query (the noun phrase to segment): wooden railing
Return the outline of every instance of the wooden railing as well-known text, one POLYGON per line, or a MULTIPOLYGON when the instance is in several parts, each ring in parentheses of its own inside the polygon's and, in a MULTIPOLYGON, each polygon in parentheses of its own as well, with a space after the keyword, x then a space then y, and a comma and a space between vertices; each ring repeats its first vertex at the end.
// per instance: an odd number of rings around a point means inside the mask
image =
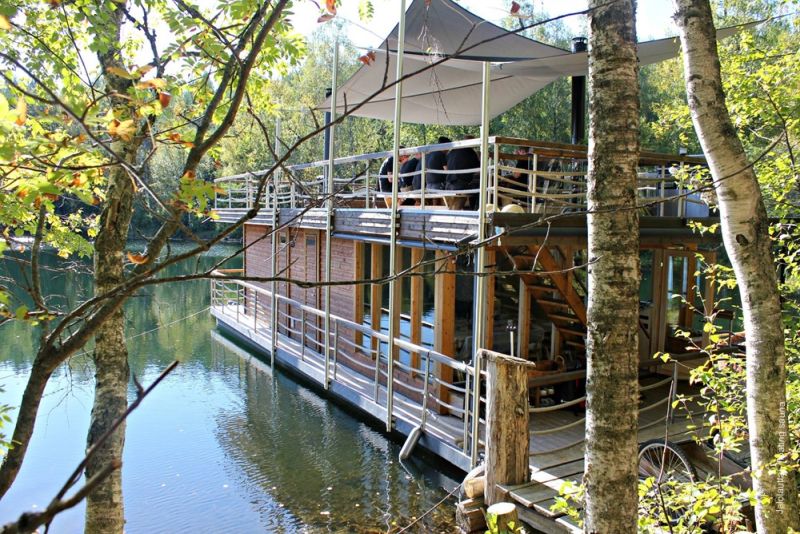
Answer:
MULTIPOLYGON (((473 396, 475 375, 473 366, 453 359, 430 348, 419 345, 398 337, 394 341, 395 347, 418 357, 409 360, 421 362, 419 367, 413 367, 385 350, 389 340, 388 336, 371 328, 332 314, 328 354, 324 354, 324 311, 279 294, 276 298, 277 349, 316 370, 314 376, 326 389, 335 383, 352 391, 376 408, 372 414, 403 420, 413 425, 426 427, 468 457, 477 456, 472 449, 481 442, 474 433, 473 414, 480 412, 484 397, 476 403, 473 396), (449 429, 429 425, 430 413, 446 413, 451 416, 449 429), (440 377, 454 374, 463 377, 463 381, 452 383, 440 377), (392 398, 386 396, 390 366, 392 370, 392 398), (459 436, 454 435, 453 425, 460 418, 459 436), (464 399, 459 403, 447 399, 464 399)), ((272 315, 271 304, 273 296, 270 291, 255 284, 226 278, 211 278, 211 304, 213 310, 256 334, 271 337, 272 315)))

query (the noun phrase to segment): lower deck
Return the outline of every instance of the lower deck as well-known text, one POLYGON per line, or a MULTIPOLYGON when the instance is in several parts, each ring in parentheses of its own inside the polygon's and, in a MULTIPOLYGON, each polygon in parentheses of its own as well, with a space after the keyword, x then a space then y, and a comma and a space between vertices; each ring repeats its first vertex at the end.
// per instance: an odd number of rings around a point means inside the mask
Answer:
MULTIPOLYGON (((486 390, 485 371, 481 370, 479 387, 475 388, 475 370, 473 366, 399 338, 394 341, 399 349, 418 356, 417 366, 413 368, 395 358, 391 363, 379 346, 388 341, 386 335, 332 314, 328 330, 328 361, 324 355, 324 312, 275 294, 276 322, 268 311, 273 295, 265 289, 243 282, 214 280, 212 284, 212 313, 220 327, 268 356, 274 347, 274 361, 357 411, 358 415, 387 424, 387 428, 410 442, 409 436, 419 435, 416 446, 466 472, 478 463, 484 451, 486 390), (476 403, 472 391, 480 392, 476 403), (273 341, 272 330, 279 332, 273 341), (391 387, 386 378, 392 376, 391 387)), ((522 506, 522 519, 544 532, 559 532, 577 528, 562 514, 549 511, 564 481, 579 482, 583 475, 584 429, 584 396, 559 404, 532 401, 529 412, 531 482, 520 486, 505 488, 509 497, 522 506)), ((671 368, 642 369, 639 442, 666 437, 677 443, 689 441, 689 428, 701 414, 687 410, 671 414, 672 384, 677 379, 671 368)), ((582 382, 582 372, 529 377, 530 398, 539 400, 553 393, 554 389, 582 382)), ((677 382, 680 392, 689 392, 686 383, 677 382)))

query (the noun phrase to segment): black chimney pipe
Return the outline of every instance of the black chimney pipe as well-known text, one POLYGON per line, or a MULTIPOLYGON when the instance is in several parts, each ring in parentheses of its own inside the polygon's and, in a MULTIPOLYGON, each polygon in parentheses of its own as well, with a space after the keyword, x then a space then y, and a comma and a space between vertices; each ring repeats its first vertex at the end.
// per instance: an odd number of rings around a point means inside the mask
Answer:
MULTIPOLYGON (((324 113, 324 122, 325 126, 324 135, 323 160, 328 160, 330 155, 330 130, 329 125, 331 121, 331 114, 330 109, 324 113)), ((326 98, 329 98, 332 94, 332 88, 326 88, 325 93, 326 98)))
MULTIPOLYGON (((586 76, 572 76, 571 113, 571 138, 572 144, 580 144, 584 142, 585 122, 585 118, 586 108, 585 104, 586 94, 586 76)), ((585 52, 587 49, 587 38, 583 37, 577 37, 572 39, 572 45, 571 49, 572 53, 585 52)))

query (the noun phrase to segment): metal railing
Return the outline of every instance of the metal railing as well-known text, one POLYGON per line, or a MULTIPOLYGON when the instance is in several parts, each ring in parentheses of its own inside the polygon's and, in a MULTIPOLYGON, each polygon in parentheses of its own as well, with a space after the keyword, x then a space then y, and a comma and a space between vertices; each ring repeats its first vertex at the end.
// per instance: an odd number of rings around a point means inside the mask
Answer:
MULTIPOLYGON (((586 210, 586 178, 588 161, 585 147, 490 136, 488 190, 490 209, 499 209, 513 203, 532 213, 552 213, 586 210), (526 154, 516 154, 517 149, 524 149, 526 154)), ((257 188, 266 171, 259 171, 216 179, 215 210, 249 209, 258 204, 263 208, 305 208, 327 195, 325 175, 329 161, 322 161, 284 166, 273 191, 271 183, 258 198, 257 188)), ((644 213, 656 216, 705 216, 708 210, 700 195, 691 191, 685 178, 687 165, 700 165, 703 161, 685 156, 643 153, 639 171, 638 197, 644 213)), ((379 169, 382 162, 393 153, 385 151, 338 158, 334 160, 334 194, 337 206, 383 209, 391 192, 381 191, 379 169)), ((425 156, 433 152, 462 148, 477 149, 481 142, 475 139, 443 144, 427 145, 402 149, 401 155, 421 155, 421 169, 399 175, 401 179, 419 176, 420 188, 413 190, 403 187, 398 196, 403 201, 412 201, 418 207, 424 208, 436 205, 452 206, 449 199, 478 194, 477 184, 468 189, 436 188, 427 187, 431 172, 439 175, 437 181, 443 176, 480 173, 480 168, 456 170, 426 169, 425 156)))
MULTIPOLYGON (((395 338, 395 347, 418 357, 420 367, 414 367, 387 353, 388 335, 331 313, 330 352, 324 355, 324 330, 321 326, 326 312, 279 294, 276 298, 277 330, 277 349, 307 365, 314 376, 329 385, 334 383, 347 388, 375 407, 372 415, 401 419, 413 425, 424 425, 427 431, 457 449, 468 458, 472 455, 472 447, 475 440, 472 432, 473 412, 481 407, 470 397, 476 374, 471 366, 436 351, 401 338, 395 338), (386 395, 390 357, 393 361, 393 403, 388 403, 386 395), (444 376, 454 376, 458 380, 448 380, 444 376), (386 414, 387 406, 391 406, 392 413, 386 414), (356 340, 359 336, 364 340, 360 343, 356 340)), ((271 304, 273 296, 269 290, 256 284, 225 278, 211 278, 211 310, 269 339, 272 316, 271 304)))

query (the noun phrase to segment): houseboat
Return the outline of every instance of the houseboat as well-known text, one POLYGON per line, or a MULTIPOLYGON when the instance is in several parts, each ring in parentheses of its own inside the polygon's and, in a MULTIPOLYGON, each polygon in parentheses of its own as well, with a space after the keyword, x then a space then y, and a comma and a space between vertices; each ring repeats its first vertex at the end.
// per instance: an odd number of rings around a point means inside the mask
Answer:
MULTIPOLYGON (((531 482, 503 489, 523 510, 524 521, 546 532, 574 531, 577 527, 551 507, 564 481, 579 481, 583 474, 586 307, 587 283, 586 146, 491 136, 487 121, 544 85, 536 70, 561 64, 555 76, 580 74, 585 52, 574 53, 532 41, 484 21, 449 0, 414 1, 376 54, 376 64, 366 65, 330 96, 331 131, 338 115, 357 106, 356 115, 443 124, 481 124, 481 138, 400 149, 397 134, 393 151, 335 157, 332 150, 326 159, 218 179, 215 206, 221 224, 243 222, 244 269, 218 272, 211 282, 212 312, 221 330, 268 356, 269 361, 291 371, 404 439, 403 456, 423 449, 466 473, 477 466, 485 453, 486 401, 490 388, 483 355, 499 352, 535 363, 527 375, 531 482), (427 154, 456 150, 473 151, 480 164, 466 171, 436 170, 437 174, 475 173, 477 187, 462 189, 426 188, 434 173, 426 168, 427 154), (402 192, 395 180, 390 191, 381 191, 381 166, 389 156, 421 155, 419 168, 401 176, 395 164, 393 176, 418 178, 419 189, 402 192), (385 77, 403 82, 386 87, 385 77), (429 85, 433 68, 439 83, 429 85)), ((712 224, 718 219, 686 184, 692 168, 704 165, 704 158, 642 151, 639 164, 640 243, 642 274, 639 332, 641 392, 639 441, 645 445, 657 439, 684 467, 685 476, 715 470, 692 442, 690 428, 702 414, 674 413, 672 399, 690 390, 684 371, 709 341, 701 328, 714 303, 714 282, 700 273, 699 262, 714 263, 718 238, 692 231, 692 222, 712 224), (680 365, 653 359, 652 355, 663 350, 677 355, 680 365)))

